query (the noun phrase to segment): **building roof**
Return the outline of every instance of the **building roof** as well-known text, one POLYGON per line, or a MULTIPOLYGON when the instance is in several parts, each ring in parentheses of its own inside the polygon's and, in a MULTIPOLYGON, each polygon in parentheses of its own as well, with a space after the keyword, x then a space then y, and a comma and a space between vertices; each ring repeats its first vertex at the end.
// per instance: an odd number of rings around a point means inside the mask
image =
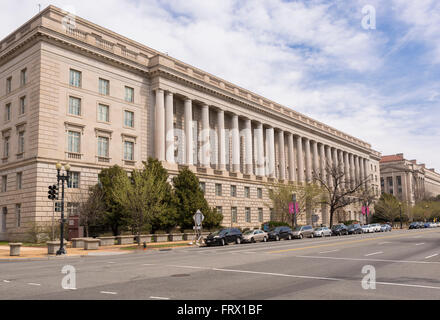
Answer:
POLYGON ((403 155, 404 154, 398 154, 394 155, 390 155, 382 156, 380 163, 384 163, 388 162, 399 161, 404 160, 403 155))

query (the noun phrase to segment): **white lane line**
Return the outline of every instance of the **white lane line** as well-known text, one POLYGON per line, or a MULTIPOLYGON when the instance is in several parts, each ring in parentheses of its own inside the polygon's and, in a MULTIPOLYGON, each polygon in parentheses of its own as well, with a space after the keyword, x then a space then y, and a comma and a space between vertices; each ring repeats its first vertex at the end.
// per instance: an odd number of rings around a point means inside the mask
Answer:
POLYGON ((416 245, 417 246, 426 244, 424 243, 419 243, 414 245, 416 245))
POLYGON ((440 290, 440 287, 429 286, 419 285, 404 284, 398 283, 380 282, 376 282, 376 284, 383 285, 398 286, 411 287, 420 288, 431 289, 440 290))
POLYGON ((423 237, 421 236, 412 237, 414 238, 414 239, 423 237))
POLYGON ((167 300, 170 300, 170 298, 162 297, 150 296, 150 299, 167 300))
POLYGON ((4 283, 10 283, 12 281, 7 280, 3 280, 4 283))
POLYGON ((392 243, 390 242, 385 242, 387 241, 379 243, 379 245, 392 243))
POLYGON ((337 250, 333 250, 327 251, 319 252, 319 254, 330 253, 339 251, 339 249, 335 249, 337 250))
POLYGON ((113 262, 112 263, 111 261, 106 263, 110 264, 115 264, 117 262, 113 262))
POLYGON ((41 286, 41 284, 35 283, 27 283, 28 285, 37 286, 41 286))
POLYGON ((426 264, 440 264, 440 262, 436 262, 418 261, 397 260, 377 259, 373 259, 353 258, 333 257, 313 256, 312 256, 299 255, 294 257, 301 258, 322 259, 336 260, 357 261, 369 261, 382 262, 403 263, 426 264))
POLYGON ((116 295, 118 293, 116 292, 104 291, 100 291, 101 294, 103 294, 116 295))
POLYGON ((426 257, 424 258, 427 259, 434 257, 439 255, 438 254, 434 254, 426 257))
POLYGON ((380 251, 381 252, 376 252, 364 255, 365 256, 370 256, 384 253, 380 251))
POLYGON ((141 264, 144 266, 154 266, 156 264, 141 264))
POLYGON ((165 265, 168 267, 184 268, 197 269, 212 269, 208 267, 193 266, 189 266, 175 265, 165 265))

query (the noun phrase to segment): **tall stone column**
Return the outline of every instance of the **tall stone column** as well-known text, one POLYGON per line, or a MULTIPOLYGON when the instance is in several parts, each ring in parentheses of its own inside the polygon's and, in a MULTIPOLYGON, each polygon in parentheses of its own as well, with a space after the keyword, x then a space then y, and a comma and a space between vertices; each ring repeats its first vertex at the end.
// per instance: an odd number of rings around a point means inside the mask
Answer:
POLYGON ((355 185, 358 185, 360 182, 360 170, 359 161, 359 157, 355 155, 355 177, 356 181, 355 185))
POLYGON ((165 116, 164 95, 164 91, 161 89, 156 89, 155 113, 155 154, 156 158, 160 161, 165 161, 165 116))
POLYGON ((369 171, 369 161, 368 159, 364 159, 364 177, 369 180, 365 182, 365 185, 367 189, 370 187, 373 181, 373 175, 370 176, 369 171))
POLYGON ((346 181, 345 185, 348 190, 351 187, 350 182, 350 169, 349 160, 349 156, 347 152, 344 152, 344 156, 345 170, 345 175, 346 181))
POLYGON ((251 121, 250 119, 246 119, 245 124, 245 171, 248 175, 253 174, 253 151, 252 130, 252 126, 251 121))
POLYGON ((286 170, 285 161, 285 152, 284 148, 285 144, 284 137, 284 131, 280 130, 279 132, 278 130, 278 135, 279 155, 279 179, 281 180, 285 180, 286 178, 285 174, 286 170))
POLYGON ((275 176, 275 155, 274 134, 274 129, 271 127, 266 129, 266 136, 267 152, 266 157, 268 161, 267 170, 266 175, 272 178, 275 176))
POLYGON ((349 154, 350 170, 350 176, 351 188, 353 188, 355 187, 356 179, 355 173, 356 175, 354 160, 354 156, 353 154, 349 154))
POLYGON ((297 153, 298 173, 298 182, 304 182, 304 159, 302 143, 302 137, 298 136, 296 141, 297 143, 297 153))
POLYGON ((209 112, 209 106, 205 104, 202 107, 202 130, 200 134, 201 138, 201 149, 200 147, 201 158, 200 156, 202 166, 205 167, 209 167, 210 165, 210 160, 211 156, 210 155, 211 151, 210 142, 210 135, 209 112))
POLYGON ((335 148, 333 148, 333 165, 337 168, 339 166, 338 155, 338 150, 335 148))
POLYGON ((240 172, 240 145, 239 126, 239 122, 238 115, 234 114, 232 118, 232 162, 233 172, 240 172))
POLYGON ((173 95, 171 92, 167 92, 165 99, 165 117, 166 117, 165 121, 166 143, 166 161, 171 163, 175 163, 174 151, 175 147, 174 127, 173 100, 173 95))
POLYGON ((289 180, 292 181, 296 181, 295 172, 295 166, 294 147, 293 135, 292 133, 288 133, 288 148, 289 168, 289 180))
POLYGON ((226 168, 226 144, 224 115, 224 111, 222 110, 218 110, 217 114, 218 130, 218 166, 219 170, 225 170, 226 168))
POLYGON ((365 183, 363 183, 365 181, 364 170, 364 159, 360 157, 359 159, 360 177, 360 181, 365 185, 365 183))
POLYGON ((312 141, 313 162, 313 165, 312 180, 314 175, 319 175, 319 165, 320 165, 319 161, 318 148, 318 144, 316 141, 312 141))
POLYGON ((192 165, 194 164, 193 149, 193 127, 192 106, 192 102, 191 100, 187 98, 184 102, 184 113, 185 135, 185 142, 186 164, 188 165, 192 165))
POLYGON ((310 139, 306 138, 304 138, 305 149, 306 165, 306 180, 307 182, 311 182, 312 180, 312 165, 311 154, 310 139))
MULTIPOLYGON (((330 146, 326 146, 327 155, 326 156, 327 164, 330 170, 333 170, 333 161, 331 152, 331 148, 330 146)), ((331 188, 332 188, 334 184, 333 182, 333 178, 331 174, 328 174, 327 177, 330 189, 331 188)))
POLYGON ((257 165, 256 171, 258 176, 264 176, 265 174, 264 151, 263 124, 258 122, 257 126, 256 131, 255 131, 257 143, 256 152, 256 167, 257 165))
POLYGON ((324 144, 321 143, 319 147, 320 153, 320 172, 322 180, 325 181, 326 177, 326 165, 325 152, 325 148, 324 144))

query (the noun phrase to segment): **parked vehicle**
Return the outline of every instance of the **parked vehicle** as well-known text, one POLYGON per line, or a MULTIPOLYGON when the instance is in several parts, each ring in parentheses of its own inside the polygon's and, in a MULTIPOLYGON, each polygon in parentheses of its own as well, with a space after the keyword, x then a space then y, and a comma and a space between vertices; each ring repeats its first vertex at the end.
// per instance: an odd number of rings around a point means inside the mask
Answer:
POLYGON ((318 227, 320 228, 315 228, 314 232, 314 236, 317 237, 323 237, 330 236, 332 235, 332 231, 327 227, 318 227))
POLYGON ((205 244, 208 246, 215 245, 221 245, 223 246, 230 243, 235 243, 239 244, 242 242, 243 238, 242 232, 239 229, 235 228, 225 228, 218 231, 214 232, 207 236, 205 240, 205 244))
POLYGON ((253 243, 258 242, 260 241, 265 242, 268 240, 268 234, 262 230, 256 229, 258 230, 250 230, 243 233, 243 242, 249 242, 253 243))
POLYGON ((305 237, 309 237, 313 238, 314 236, 314 230, 312 226, 308 225, 304 226, 300 226, 296 227, 293 231, 293 237, 301 239, 305 237))
POLYGON ((381 230, 381 224, 377 223, 373 224, 371 224, 369 225, 373 228, 374 232, 380 232, 381 230))
POLYGON ((373 227, 370 225, 363 225, 362 227, 363 233, 373 233, 375 232, 373 227))
POLYGON ((420 222, 412 222, 409 227, 409 229, 417 229, 424 228, 424 224, 420 222))
POLYGON ((341 224, 339 225, 334 225, 331 230, 332 230, 332 234, 336 236, 347 235, 348 235, 348 229, 345 225, 341 224))
POLYGON ((277 227, 268 232, 268 239, 271 240, 279 241, 282 239, 286 239, 291 240, 293 237, 292 229, 290 227, 284 226, 279 226, 281 227, 277 227))
POLYGON ((381 227, 381 232, 389 232, 387 231, 391 232, 392 231, 392 227, 388 224, 382 224, 381 227))
POLYGON ((349 225, 347 229, 349 235, 350 234, 361 234, 363 233, 362 228, 360 224, 352 224, 350 225, 349 225))

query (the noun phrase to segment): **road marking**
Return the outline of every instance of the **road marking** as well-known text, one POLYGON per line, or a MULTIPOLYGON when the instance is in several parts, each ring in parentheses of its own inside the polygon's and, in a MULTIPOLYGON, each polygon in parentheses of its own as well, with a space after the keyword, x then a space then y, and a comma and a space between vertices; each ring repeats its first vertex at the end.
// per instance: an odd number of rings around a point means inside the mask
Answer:
POLYGON ((436 262, 418 261, 397 260, 378 259, 374 259, 354 258, 332 257, 314 256, 309 256, 297 255, 299 256, 294 256, 300 258, 323 259, 337 260, 356 261, 370 261, 383 262, 402 263, 406 263, 425 264, 440 264, 440 262, 436 262))
POLYGON ((390 242, 385 242, 387 241, 379 243, 379 245, 392 243, 390 242))
POLYGON ((375 252, 373 253, 367 254, 364 256, 370 256, 384 253, 382 252, 375 252))
POLYGON ((415 245, 417 246, 426 244, 424 243, 419 243, 417 244, 415 245))
POLYGON ((212 269, 208 267, 206 267, 192 266, 188 266, 172 265, 165 265, 168 267, 186 268, 197 269, 212 269))
POLYGON ((118 293, 116 292, 102 291, 99 292, 102 294, 116 295, 118 293))
POLYGON ((37 286, 41 286, 41 284, 35 283, 28 283, 28 285, 37 286))
POLYGON ((170 300, 170 298, 162 297, 160 297, 150 296, 150 299, 154 299, 165 300, 170 300))
POLYGON ((112 263, 111 261, 106 263, 110 264, 115 264, 117 262, 113 262, 112 263))
POLYGON ((335 252, 339 251, 339 249, 335 249, 337 250, 333 250, 320 252, 318 253, 321 254, 335 252))
POLYGON ((418 238, 421 238, 421 236, 412 237, 415 239, 418 238))
POLYGON ((438 254, 434 254, 426 257, 424 258, 427 259, 434 257, 439 255, 438 254))
POLYGON ((143 264, 143 266, 154 266, 156 264, 143 264))
POLYGON ((12 282, 8 280, 3 280, 3 282, 8 283, 12 282))
POLYGON ((431 289, 440 290, 440 287, 429 286, 419 285, 404 284, 398 283, 380 282, 376 282, 376 284, 383 285, 398 286, 411 287, 420 288, 431 289))

